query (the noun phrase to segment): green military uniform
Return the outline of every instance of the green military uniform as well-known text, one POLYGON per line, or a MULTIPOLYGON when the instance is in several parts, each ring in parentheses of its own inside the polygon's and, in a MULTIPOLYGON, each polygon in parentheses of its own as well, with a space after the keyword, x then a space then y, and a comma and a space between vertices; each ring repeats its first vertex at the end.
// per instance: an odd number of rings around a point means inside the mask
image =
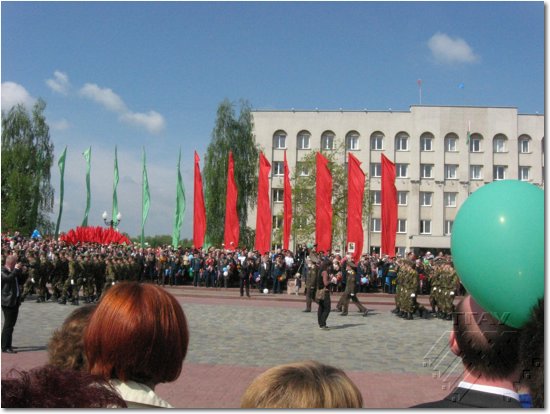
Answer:
POLYGON ((430 279, 430 304, 432 309, 432 313, 437 315, 438 317, 442 317, 442 290, 441 288, 442 284, 442 280, 444 260, 438 258, 434 261, 433 268, 433 272, 430 279))
POLYGON ((451 321, 452 317, 452 314, 454 310, 454 303, 455 291, 458 285, 458 277, 454 269, 448 261, 442 266, 441 285, 441 309, 442 315, 441 317, 451 321))
POLYGON ((35 290, 38 284, 39 259, 33 254, 29 254, 28 261, 29 261, 28 270, 28 277, 23 286, 23 291, 21 297, 21 301, 25 300, 26 296, 35 290))
POLYGON ((87 303, 91 303, 94 291, 94 283, 95 279, 94 270, 93 271, 94 266, 88 255, 85 255, 82 264, 82 282, 84 302, 87 303))
POLYGON ((38 294, 37 303, 42 303, 49 299, 50 295, 47 285, 54 269, 52 262, 48 259, 45 253, 41 253, 38 270, 38 294))
POLYGON ((315 296, 317 289, 317 280, 319 272, 319 258, 316 253, 312 253, 309 258, 310 264, 308 264, 308 270, 307 277, 305 283, 306 294, 305 292, 306 300, 306 308, 303 312, 311 312, 312 302, 316 301, 315 300, 315 296))
POLYGON ((346 266, 347 268, 347 272, 345 289, 337 305, 337 309, 342 309, 341 316, 345 316, 348 314, 348 310, 350 299, 358 307, 359 311, 363 313, 363 316, 367 316, 367 310, 359 301, 357 297, 356 270, 356 266, 348 261, 346 266))

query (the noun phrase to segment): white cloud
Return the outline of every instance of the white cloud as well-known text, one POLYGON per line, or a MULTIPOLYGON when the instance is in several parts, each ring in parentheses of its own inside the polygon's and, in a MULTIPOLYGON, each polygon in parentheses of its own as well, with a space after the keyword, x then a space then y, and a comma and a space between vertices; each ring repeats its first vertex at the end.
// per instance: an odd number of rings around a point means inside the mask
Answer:
POLYGON ((443 33, 438 32, 431 37, 428 42, 428 46, 430 49, 434 58, 439 62, 448 64, 459 63, 473 63, 479 60, 479 56, 476 55, 466 41, 460 38, 454 38, 454 39, 443 33))
POLYGON ((140 127, 145 127, 151 134, 157 134, 163 131, 165 127, 165 121, 163 116, 157 112, 152 110, 147 113, 132 112, 120 97, 109 88, 102 88, 95 84, 86 83, 80 90, 81 95, 98 103, 108 110, 115 113, 119 114, 119 119, 127 123, 140 127))
POLYGON ((61 131, 69 129, 70 125, 68 121, 65 119, 60 119, 62 120, 54 121, 50 121, 49 124, 50 128, 54 130, 61 131))
POLYGON ((119 113, 123 113, 128 111, 126 105, 118 95, 108 88, 101 88, 97 85, 88 83, 81 88, 80 93, 81 95, 94 101, 100 104, 110 111, 119 113))
POLYGON ((2 110, 9 111, 13 107, 18 104, 23 104, 25 107, 30 109, 35 103, 36 99, 32 97, 24 87, 16 83, 12 82, 3 82, 1 85, 1 106, 2 110))
POLYGON ((67 95, 70 88, 69 80, 67 74, 59 71, 54 71, 54 79, 47 79, 46 84, 54 91, 62 94, 67 95))
POLYGON ((165 124, 164 118, 160 114, 155 111, 150 111, 146 114, 142 113, 136 113, 128 112, 122 115, 121 114, 121 119, 126 122, 132 124, 144 126, 150 133, 155 134, 161 133, 164 128, 165 124))

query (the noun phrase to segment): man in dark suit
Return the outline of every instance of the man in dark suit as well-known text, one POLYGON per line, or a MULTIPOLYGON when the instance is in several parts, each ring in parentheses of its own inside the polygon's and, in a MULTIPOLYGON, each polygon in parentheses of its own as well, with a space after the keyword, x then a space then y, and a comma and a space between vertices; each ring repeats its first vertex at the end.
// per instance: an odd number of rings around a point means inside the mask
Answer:
POLYGON ((23 284, 23 265, 18 260, 17 255, 11 254, 6 259, 1 271, 1 301, 2 311, 4 318, 4 324, 1 336, 1 349, 3 353, 16 353, 12 347, 12 338, 14 327, 16 323, 21 302, 21 292, 23 284))
POLYGON ((456 355, 461 357, 464 367, 464 375, 462 380, 454 390, 443 400, 418 405, 414 408, 521 408, 519 396, 515 390, 515 383, 519 378, 519 347, 520 331, 504 324, 496 319, 477 304, 471 296, 466 296, 458 306, 453 318, 454 322, 453 330, 450 335, 449 344, 452 352, 456 355))

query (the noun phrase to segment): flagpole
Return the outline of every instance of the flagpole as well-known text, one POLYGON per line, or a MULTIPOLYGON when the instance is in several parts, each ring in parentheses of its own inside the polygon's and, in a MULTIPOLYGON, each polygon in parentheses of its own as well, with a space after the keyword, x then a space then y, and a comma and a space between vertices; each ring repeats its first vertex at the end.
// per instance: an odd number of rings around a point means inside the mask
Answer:
POLYGON ((421 106, 422 102, 422 80, 420 79, 418 79, 417 82, 419 89, 419 103, 421 106))

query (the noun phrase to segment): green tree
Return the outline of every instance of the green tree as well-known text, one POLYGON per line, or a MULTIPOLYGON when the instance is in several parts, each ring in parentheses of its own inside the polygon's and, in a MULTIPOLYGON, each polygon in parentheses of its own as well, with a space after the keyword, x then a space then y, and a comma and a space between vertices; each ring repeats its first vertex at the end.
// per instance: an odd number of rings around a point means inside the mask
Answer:
POLYGON ((33 106, 30 114, 22 104, 11 108, 8 112, 2 111, 2 132, 1 197, 2 231, 9 230, 13 231, 17 230, 26 235, 30 235, 35 228, 39 229, 43 235, 51 233, 54 227, 48 215, 53 209, 54 190, 50 183, 54 147, 50 140, 49 129, 43 113, 47 103, 40 99, 33 106))
MULTIPOLYGON (((293 233, 297 244, 305 244, 313 242, 315 238, 316 198, 315 194, 316 182, 316 151, 311 151, 304 158, 300 160, 296 169, 293 174, 293 233)), ((330 151, 324 151, 323 155, 328 159, 333 181, 333 188, 332 203, 333 209, 332 232, 332 244, 334 249, 340 248, 343 252, 347 233, 347 165, 344 161, 346 156, 343 143, 335 149, 330 151)), ((363 209, 363 222, 365 223, 371 212, 371 206, 368 182, 366 178, 365 183, 365 193, 363 209)))
POLYGON ((253 230, 246 227, 248 212, 248 208, 256 204, 257 184, 257 174, 259 150, 252 133, 253 125, 250 105, 245 101, 241 101, 238 116, 235 111, 235 105, 226 99, 218 107, 216 121, 211 141, 207 149, 203 171, 203 175, 205 183, 205 204, 207 219, 207 241, 213 245, 219 245, 223 242, 226 199, 227 173, 229 150, 233 152, 235 167, 235 176, 238 192, 237 208, 240 225, 240 244, 249 248, 254 241, 253 230))

